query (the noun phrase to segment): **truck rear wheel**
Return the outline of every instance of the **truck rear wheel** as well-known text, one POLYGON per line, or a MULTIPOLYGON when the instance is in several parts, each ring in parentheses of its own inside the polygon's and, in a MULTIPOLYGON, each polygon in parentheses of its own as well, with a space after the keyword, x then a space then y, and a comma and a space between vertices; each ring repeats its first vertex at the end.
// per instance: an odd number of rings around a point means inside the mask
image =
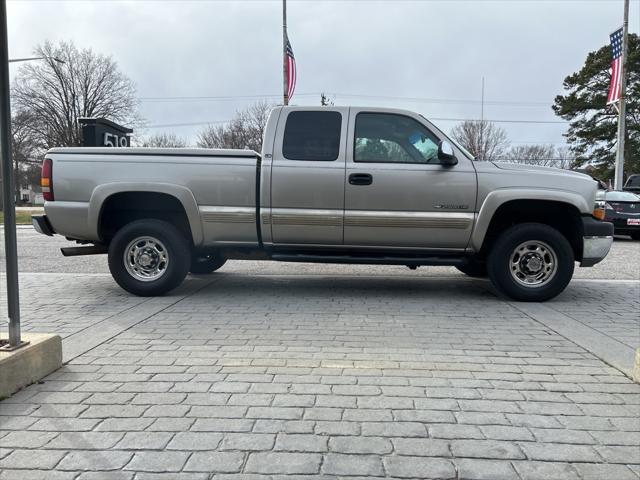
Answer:
POLYGON ((498 238, 490 252, 487 265, 489 277, 499 292, 515 300, 522 301, 545 301, 556 296, 565 289, 572 277, 574 269, 574 256, 572 247, 564 236, 555 229, 543 224, 528 223, 514 226, 504 231, 498 238))
POLYGON ((226 263, 226 259, 222 257, 215 255, 209 255, 205 256, 194 256, 191 261, 190 270, 189 268, 190 273, 195 274, 208 274, 212 273, 222 267, 226 263))
POLYGON ((145 219, 131 222, 120 229, 109 244, 108 259, 110 271, 114 279, 124 290, 139 296, 158 296, 166 293, 180 285, 184 279, 190 266, 191 255, 188 241, 175 226, 167 222, 153 219, 145 219))

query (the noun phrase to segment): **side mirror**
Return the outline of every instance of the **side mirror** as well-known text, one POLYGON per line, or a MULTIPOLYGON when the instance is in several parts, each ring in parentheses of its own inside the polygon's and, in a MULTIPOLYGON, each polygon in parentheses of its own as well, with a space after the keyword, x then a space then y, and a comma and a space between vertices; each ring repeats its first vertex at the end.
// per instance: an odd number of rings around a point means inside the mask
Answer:
POLYGON ((457 165, 458 161, 455 156, 453 148, 451 144, 448 141, 444 140, 439 142, 438 147, 438 158, 442 165, 449 166, 457 165))

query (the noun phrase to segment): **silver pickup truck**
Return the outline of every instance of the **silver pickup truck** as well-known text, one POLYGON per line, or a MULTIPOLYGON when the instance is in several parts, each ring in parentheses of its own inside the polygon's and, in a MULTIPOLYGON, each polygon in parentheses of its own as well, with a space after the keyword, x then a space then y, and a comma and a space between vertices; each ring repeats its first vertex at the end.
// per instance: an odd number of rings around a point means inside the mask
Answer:
POLYGON ((276 107, 267 122, 261 154, 247 150, 108 148, 53 148, 44 157, 42 181, 46 215, 33 217, 34 228, 45 235, 59 234, 86 246, 63 248, 63 255, 108 253, 109 268, 117 284, 133 294, 146 296, 161 295, 180 285, 188 272, 205 275, 221 267, 227 259, 274 260, 296 262, 403 265, 412 269, 426 265, 450 265, 473 277, 489 277, 498 292, 520 301, 544 301, 561 293, 572 277, 575 262, 589 267, 604 259, 612 244, 613 226, 596 218, 594 210, 596 182, 587 176, 569 171, 476 161, 425 118, 412 112, 391 109, 344 107, 276 107))

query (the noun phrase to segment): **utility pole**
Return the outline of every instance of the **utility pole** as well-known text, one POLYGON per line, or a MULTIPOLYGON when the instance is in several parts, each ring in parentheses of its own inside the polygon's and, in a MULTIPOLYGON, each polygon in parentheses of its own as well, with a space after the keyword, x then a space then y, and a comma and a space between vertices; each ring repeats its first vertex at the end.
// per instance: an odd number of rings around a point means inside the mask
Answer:
POLYGON ((485 79, 483 75, 482 79, 481 98, 481 121, 484 121, 484 105, 485 85, 485 79))
POLYGON ((628 29, 629 7, 629 0, 625 0, 624 5, 623 42, 622 50, 621 69, 620 73, 621 79, 621 90, 619 104, 618 137, 617 146, 617 150, 615 166, 615 175, 614 190, 622 190, 623 186, 624 172, 624 155, 625 145, 626 123, 626 88, 628 45, 628 29))
POLYGON ((12 350, 25 345, 21 340, 19 299, 15 208, 13 168, 11 150, 11 119, 9 85, 9 69, 6 0, 0 0, 0 161, 2 165, 2 196, 4 203, 4 226, 7 292, 7 301, 9 321, 9 345, 1 348, 5 350, 12 350))
MULTIPOLYGON (((482 152, 482 156, 485 156, 484 135, 484 106, 485 84, 485 79, 483 75, 482 79, 481 96, 481 109, 480 132, 480 139, 479 152, 482 152)), ((485 158, 481 158, 480 160, 485 160, 485 158)))
POLYGON ((289 104, 288 91, 288 69, 287 52, 286 54, 287 46, 287 27, 286 4, 286 0, 283 0, 283 103, 285 106, 289 104))

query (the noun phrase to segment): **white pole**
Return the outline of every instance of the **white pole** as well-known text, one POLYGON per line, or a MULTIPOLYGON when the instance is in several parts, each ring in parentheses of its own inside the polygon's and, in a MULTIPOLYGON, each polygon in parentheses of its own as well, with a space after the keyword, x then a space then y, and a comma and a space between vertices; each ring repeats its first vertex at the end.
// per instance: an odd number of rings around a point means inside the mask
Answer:
POLYGON ((624 154, 625 144, 626 122, 626 101, 625 97, 627 69, 628 35, 629 0, 625 0, 624 9, 623 40, 621 66, 621 94, 619 104, 618 139, 617 144, 617 150, 615 166, 615 179, 614 186, 615 190, 622 190, 623 186, 624 172, 624 154))

